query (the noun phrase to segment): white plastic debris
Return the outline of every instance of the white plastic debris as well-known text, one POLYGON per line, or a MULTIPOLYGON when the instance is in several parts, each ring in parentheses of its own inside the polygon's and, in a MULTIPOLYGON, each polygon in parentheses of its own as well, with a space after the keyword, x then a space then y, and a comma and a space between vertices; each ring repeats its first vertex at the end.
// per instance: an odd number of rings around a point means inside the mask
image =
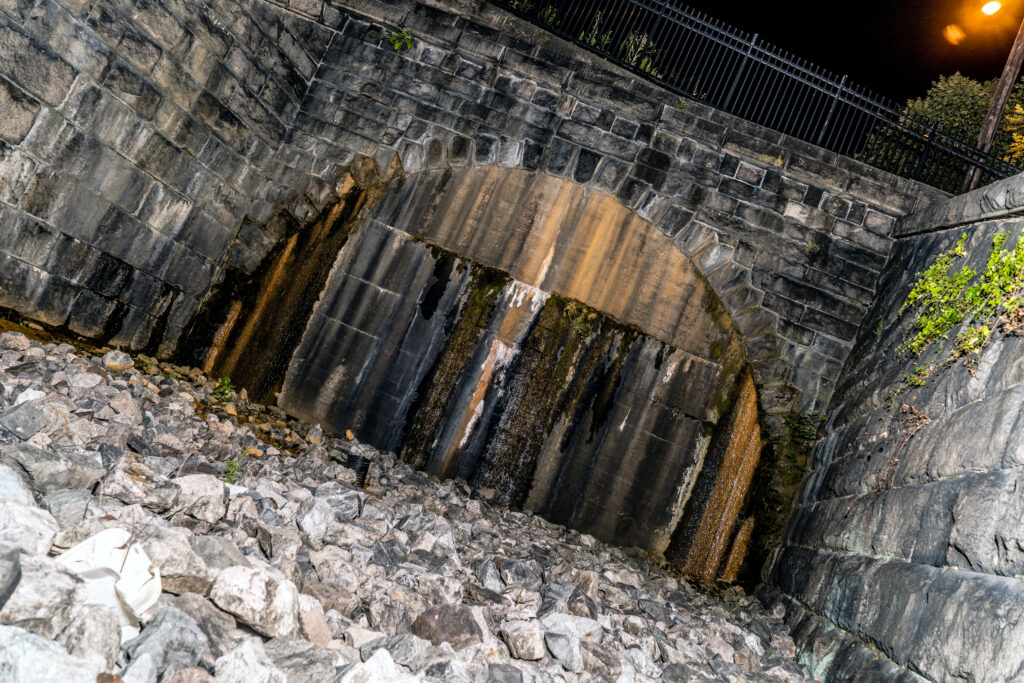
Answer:
POLYGON ((110 606, 120 615, 121 643, 137 636, 140 616, 158 601, 162 589, 159 571, 138 544, 132 544, 130 531, 120 528, 109 528, 74 546, 57 559, 61 564, 78 575, 85 581, 86 597, 85 604, 110 606))

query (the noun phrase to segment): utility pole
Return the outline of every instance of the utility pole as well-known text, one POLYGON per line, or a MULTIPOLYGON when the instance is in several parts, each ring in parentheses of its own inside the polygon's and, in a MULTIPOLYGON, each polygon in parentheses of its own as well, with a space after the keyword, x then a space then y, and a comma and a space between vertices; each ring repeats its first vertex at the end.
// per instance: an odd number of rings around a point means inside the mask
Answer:
MULTIPOLYGON (((982 153, 987 154, 990 150, 1005 108, 1024 62, 1024 23, 1022 23, 999 81, 985 119, 980 132, 977 147, 982 153)), ((981 179, 980 169, 973 166, 965 181, 964 190, 969 191, 976 189, 981 179)))

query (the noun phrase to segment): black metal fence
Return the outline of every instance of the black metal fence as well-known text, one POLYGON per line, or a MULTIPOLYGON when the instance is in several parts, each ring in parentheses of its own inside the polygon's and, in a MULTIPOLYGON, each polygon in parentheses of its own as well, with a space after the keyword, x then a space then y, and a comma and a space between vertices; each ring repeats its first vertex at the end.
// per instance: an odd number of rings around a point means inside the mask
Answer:
POLYGON ((564 38, 582 46, 670 90, 729 113, 890 172, 954 193, 962 191, 968 173, 977 168, 982 185, 1014 174, 1022 170, 1010 162, 977 150, 973 143, 943 133, 937 125, 910 119, 895 103, 761 40, 757 34, 748 34, 672 0, 496 0, 499 4, 564 38))

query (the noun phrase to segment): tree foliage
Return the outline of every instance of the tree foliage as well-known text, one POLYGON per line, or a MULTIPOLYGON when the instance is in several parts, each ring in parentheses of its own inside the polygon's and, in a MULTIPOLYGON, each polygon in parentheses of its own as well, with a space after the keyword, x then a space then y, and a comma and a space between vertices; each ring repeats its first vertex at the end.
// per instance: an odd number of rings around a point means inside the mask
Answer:
MULTIPOLYGON (((929 125, 937 123, 938 131, 972 144, 976 142, 997 85, 997 79, 980 82, 957 72, 949 76, 944 76, 935 81, 925 95, 908 101, 903 111, 911 118, 929 125)), ((992 153, 1001 158, 1007 157, 1013 140, 1013 133, 1009 126, 1014 112, 1024 104, 1024 82, 1018 82, 1013 90, 1005 113, 993 142, 992 153)), ((1024 107, 1020 113, 1024 116, 1024 107)))

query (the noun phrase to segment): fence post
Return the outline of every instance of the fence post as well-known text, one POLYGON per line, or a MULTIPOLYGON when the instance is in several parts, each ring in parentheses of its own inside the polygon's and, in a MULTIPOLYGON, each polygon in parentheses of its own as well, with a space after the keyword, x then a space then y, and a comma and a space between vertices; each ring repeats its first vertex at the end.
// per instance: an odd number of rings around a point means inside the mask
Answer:
POLYGON ((752 51, 758 40, 759 34, 755 33, 752 39, 748 44, 741 63, 731 86, 730 90, 722 107, 722 109, 728 112, 740 81, 744 73, 752 51))
POLYGON ((836 109, 841 95, 845 88, 848 77, 848 75, 844 75, 834 96, 833 101, 822 127, 816 143, 817 146, 822 146, 823 141, 836 109))
POLYGON ((920 180, 921 174, 923 170, 924 166, 930 155, 931 150, 934 145, 934 136, 937 130, 938 120, 936 120, 933 124, 928 134, 927 134, 923 149, 916 169, 913 176, 913 180, 920 180))

